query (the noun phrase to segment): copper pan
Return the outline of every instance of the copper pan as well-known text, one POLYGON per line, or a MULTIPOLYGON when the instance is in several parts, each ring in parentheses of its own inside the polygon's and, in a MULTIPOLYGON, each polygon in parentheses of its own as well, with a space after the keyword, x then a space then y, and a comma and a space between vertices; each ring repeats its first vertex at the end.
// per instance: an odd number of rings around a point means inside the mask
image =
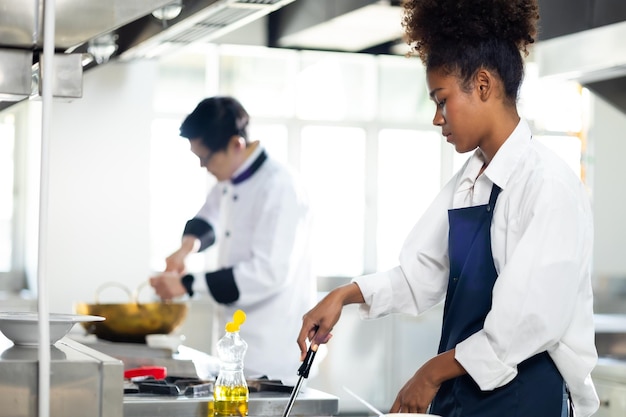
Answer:
POLYGON ((179 302, 154 302, 142 303, 138 302, 138 293, 148 282, 142 283, 133 294, 122 284, 112 282, 104 284, 97 289, 94 304, 79 302, 74 305, 75 313, 105 317, 105 321, 95 322, 85 322, 81 323, 88 333, 94 334, 100 339, 117 342, 145 343, 145 337, 150 334, 169 334, 181 324, 186 317, 188 309, 187 303, 179 302), (113 286, 123 289, 128 295, 131 301, 127 303, 114 304, 110 303, 99 303, 99 294, 105 288, 113 286))

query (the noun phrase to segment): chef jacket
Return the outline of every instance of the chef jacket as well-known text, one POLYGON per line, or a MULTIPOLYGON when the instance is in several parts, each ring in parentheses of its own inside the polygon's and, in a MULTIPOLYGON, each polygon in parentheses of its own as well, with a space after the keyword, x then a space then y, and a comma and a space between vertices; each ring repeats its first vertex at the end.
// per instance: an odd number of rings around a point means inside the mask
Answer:
POLYGON ((209 192, 205 203, 196 216, 187 223, 184 234, 196 235, 201 241, 201 250, 211 245, 214 241, 218 243, 218 270, 206 274, 206 282, 213 297, 218 303, 218 336, 223 334, 225 324, 230 321, 235 310, 242 309, 248 317, 240 329, 240 335, 249 345, 244 361, 244 373, 251 377, 264 375, 272 379, 280 379, 287 383, 295 383, 300 362, 300 352, 295 341, 299 333, 303 314, 314 305, 316 294, 316 283, 312 269, 310 241, 312 216, 308 199, 298 179, 288 168, 269 158, 259 144, 230 180, 218 182, 209 192))
POLYGON ((354 279, 364 296, 365 304, 359 308, 363 318, 374 318, 397 312, 418 315, 444 299, 449 276, 448 241, 448 210, 487 204, 493 183, 503 189, 497 200, 490 230, 492 254, 498 275, 492 293, 492 307, 485 320, 483 329, 475 333, 456 346, 456 358, 483 391, 489 391, 509 383, 517 374, 517 364, 538 353, 547 351, 559 370, 571 392, 578 417, 590 416, 598 408, 599 403, 590 374, 597 360, 594 338, 591 274, 593 228, 590 202, 584 186, 564 161, 532 137, 528 124, 522 119, 480 176, 479 172, 485 161, 480 150, 476 150, 455 176, 447 183, 407 237, 400 254, 398 266, 390 270, 354 279))

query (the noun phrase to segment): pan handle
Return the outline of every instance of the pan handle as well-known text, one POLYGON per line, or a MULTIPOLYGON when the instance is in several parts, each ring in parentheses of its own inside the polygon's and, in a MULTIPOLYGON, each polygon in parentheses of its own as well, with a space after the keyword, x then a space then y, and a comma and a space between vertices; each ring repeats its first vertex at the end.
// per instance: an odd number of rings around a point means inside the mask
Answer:
POLYGON ((99 297, 101 292, 105 289, 111 287, 116 287, 123 290, 128 296, 130 302, 135 304, 139 304, 139 293, 147 286, 149 286, 149 281, 145 281, 140 283, 136 289, 131 292, 128 287, 123 284, 115 282, 107 282, 99 286, 96 291, 95 298, 95 303, 99 305, 99 297))
POLYGON ((98 287, 96 290, 95 297, 95 304, 99 304, 99 297, 101 292, 106 288, 112 287, 116 287, 121 289, 125 291, 128 296, 130 300, 134 301, 133 296, 130 290, 124 285, 120 283, 112 282, 106 282, 98 287))

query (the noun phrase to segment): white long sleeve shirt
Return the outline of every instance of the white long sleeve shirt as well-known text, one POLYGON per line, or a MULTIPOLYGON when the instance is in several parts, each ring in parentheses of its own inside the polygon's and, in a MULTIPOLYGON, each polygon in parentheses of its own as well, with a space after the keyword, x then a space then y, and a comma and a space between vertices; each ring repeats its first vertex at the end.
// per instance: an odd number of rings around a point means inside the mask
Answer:
POLYGON ((587 417, 597 410, 599 403, 590 375, 597 361, 594 339, 593 306, 590 263, 592 254, 593 226, 589 199, 583 184, 560 158, 532 137, 527 123, 522 120, 494 157, 484 172, 478 176, 484 161, 481 151, 477 150, 443 189, 407 237, 400 255, 400 265, 391 270, 353 279, 361 288, 365 301, 360 310, 363 318, 375 318, 398 312, 418 315, 444 299, 449 275, 448 242, 448 209, 487 204, 493 183, 502 189, 496 203, 491 229, 492 252, 498 276, 492 292, 492 307, 485 320, 483 328, 456 346, 456 358, 482 390, 489 391, 506 384, 516 377, 518 364, 539 352, 548 351, 571 391, 577 417, 587 417))
MULTIPOLYGON (((244 361, 244 372, 251 377, 265 375, 272 379, 280 379, 287 384, 295 383, 300 362, 300 352, 295 341, 300 330, 303 314, 313 306, 316 298, 316 278, 313 273, 310 245, 312 229, 312 213, 310 204, 299 178, 286 167, 269 157, 251 177, 237 184, 227 181, 219 182, 209 193, 205 203, 196 216, 204 220, 214 228, 218 250, 218 268, 232 268, 235 283, 239 293, 238 299, 234 303, 220 305, 217 322, 220 336, 235 310, 242 309, 247 315, 246 322, 240 327, 240 334, 249 346, 244 361)), ((259 145, 237 171, 235 177, 248 168, 264 150, 259 145)))

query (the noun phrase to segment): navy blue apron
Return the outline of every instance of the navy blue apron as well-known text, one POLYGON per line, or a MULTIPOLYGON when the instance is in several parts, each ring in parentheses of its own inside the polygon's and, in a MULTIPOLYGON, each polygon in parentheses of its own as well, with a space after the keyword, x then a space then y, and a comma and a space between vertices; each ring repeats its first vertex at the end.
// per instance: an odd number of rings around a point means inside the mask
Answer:
MULTIPOLYGON (((453 349, 459 343, 483 328, 485 317, 491 308, 492 292, 497 276, 491 250, 490 228, 495 204, 501 188, 494 184, 490 196, 489 203, 485 205, 449 210, 449 246, 450 274, 444 308, 442 333, 439 348, 439 353, 453 349)), ((544 352, 532 357, 518 365, 518 375, 509 383, 492 391, 482 391, 468 374, 444 382, 433 401, 430 412, 445 417, 560 417, 562 409, 563 379, 548 354, 544 352)))

